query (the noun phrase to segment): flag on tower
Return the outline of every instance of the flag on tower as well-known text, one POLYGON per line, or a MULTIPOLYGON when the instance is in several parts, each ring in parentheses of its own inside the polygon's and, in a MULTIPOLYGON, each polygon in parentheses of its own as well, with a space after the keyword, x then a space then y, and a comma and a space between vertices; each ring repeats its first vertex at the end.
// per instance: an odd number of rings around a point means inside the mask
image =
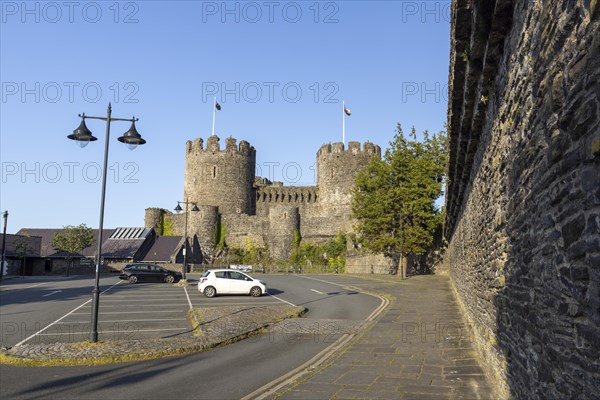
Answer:
POLYGON ((344 111, 347 116, 350 116, 351 114, 351 112, 348 108, 344 107, 344 111))
POLYGON ((221 109, 221 105, 217 102, 215 102, 215 108, 220 111, 221 109))

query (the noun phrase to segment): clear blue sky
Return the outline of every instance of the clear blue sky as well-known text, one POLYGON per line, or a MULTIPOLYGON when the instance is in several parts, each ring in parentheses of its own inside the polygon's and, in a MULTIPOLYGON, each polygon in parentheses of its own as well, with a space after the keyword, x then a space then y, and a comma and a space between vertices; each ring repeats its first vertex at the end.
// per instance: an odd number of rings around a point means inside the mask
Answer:
POLYGON ((79 124, 79 112, 104 117, 108 102, 112 101, 113 117, 140 119, 136 126, 148 143, 132 151, 115 139, 130 127, 126 122, 113 122, 111 132, 105 227, 142 226, 145 207, 173 208, 183 198, 185 141, 210 135, 213 91, 223 109, 217 113, 216 132, 222 140, 231 135, 249 141, 257 150, 258 174, 291 185, 314 185, 315 153, 323 143, 341 141, 341 100, 353 111, 346 121, 346 140, 375 142, 385 149, 399 121, 407 129, 440 131, 446 122, 450 1, 295 1, 249 2, 153 1, 41 2, 1 1, 0 74, 1 81, 0 152, 2 167, 0 209, 9 211, 8 233, 24 228, 48 228, 85 223, 95 229, 98 225, 101 183, 100 175, 106 129, 102 121, 87 120, 88 126, 99 140, 82 149, 66 138, 79 124))

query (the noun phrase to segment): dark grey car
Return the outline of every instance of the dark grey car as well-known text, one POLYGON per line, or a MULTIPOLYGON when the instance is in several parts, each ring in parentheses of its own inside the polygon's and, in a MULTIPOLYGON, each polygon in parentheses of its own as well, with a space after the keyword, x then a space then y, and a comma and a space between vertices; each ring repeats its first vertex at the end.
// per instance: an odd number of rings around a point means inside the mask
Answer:
POLYGON ((159 282, 174 283, 179 281, 182 276, 179 272, 169 271, 157 265, 151 264, 127 264, 120 272, 120 279, 127 279, 130 283, 145 282, 159 282))

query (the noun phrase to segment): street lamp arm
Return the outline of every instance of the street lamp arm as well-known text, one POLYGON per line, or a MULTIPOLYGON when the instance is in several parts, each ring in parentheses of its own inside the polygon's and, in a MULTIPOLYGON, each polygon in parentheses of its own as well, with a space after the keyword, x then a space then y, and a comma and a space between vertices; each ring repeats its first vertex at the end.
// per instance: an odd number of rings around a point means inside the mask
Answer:
MULTIPOLYGON (((108 121, 109 119, 106 117, 86 116, 88 115, 83 114, 79 114, 79 116, 83 119, 95 119, 104 121, 108 121)), ((139 118, 133 118, 129 119, 125 118, 115 118, 111 117, 110 116, 110 121, 120 121, 135 122, 139 121, 139 118)))

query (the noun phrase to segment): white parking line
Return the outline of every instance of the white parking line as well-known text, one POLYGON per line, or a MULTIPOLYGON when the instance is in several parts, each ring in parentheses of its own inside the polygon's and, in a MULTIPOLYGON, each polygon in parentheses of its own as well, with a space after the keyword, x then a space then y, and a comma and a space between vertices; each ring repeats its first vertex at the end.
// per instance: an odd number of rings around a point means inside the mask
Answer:
MULTIPOLYGON (((171 313, 174 311, 170 310, 159 310, 157 311, 153 310, 151 311, 112 311, 114 312, 108 311, 103 311, 102 314, 133 314, 140 313, 144 314, 153 313, 171 313)), ((89 315, 89 312, 84 312, 86 313, 80 312, 82 313, 73 313, 70 315, 89 315)))
POLYGON ((136 294, 134 293, 129 295, 117 294, 111 294, 105 297, 109 297, 112 299, 121 299, 138 298, 142 297, 159 298, 163 299, 169 297, 181 297, 181 295, 164 296, 160 296, 149 294, 136 294))
POLYGON ((251 302, 239 303, 195 303, 196 306, 205 307, 213 307, 228 306, 232 305, 239 306, 237 305, 246 306, 255 306, 268 305, 279 304, 279 301, 267 301, 269 302, 249 303, 251 302))
MULTIPOLYGON (((104 299, 105 304, 107 302, 116 302, 121 303, 125 301, 130 302, 148 302, 165 300, 162 298, 140 299, 131 299, 125 300, 111 299, 108 298, 104 299)), ((165 299, 168 300, 180 300, 184 298, 181 296, 178 298, 173 298, 165 299)))
POLYGON ((310 290, 319 294, 325 295, 323 294, 326 294, 315 289, 310 289, 310 290))
POLYGON ((267 292, 267 295, 272 297, 280 301, 290 305, 292 306, 296 306, 296 305, 292 303, 282 299, 274 295, 268 294, 267 292))
MULTIPOLYGON (((135 307, 155 307, 170 306, 168 307, 177 306, 182 306, 181 302, 177 303, 173 303, 175 304, 167 303, 162 303, 158 304, 154 303, 146 304, 136 304, 135 307)), ((113 304, 101 304, 100 307, 109 307, 113 308, 116 306, 113 304)), ((128 307, 128 304, 124 304, 120 307, 123 308, 128 307)), ((129 304, 129 307, 134 306, 129 304)))
MULTIPOLYGON (((187 327, 185 328, 167 328, 155 329, 137 330, 131 333, 144 332, 149 332, 170 331, 186 331, 190 329, 187 327)), ((37 336, 57 336, 64 335, 64 333, 41 333, 37 336)), ((101 333, 103 334, 114 333, 123 333, 123 331, 102 331, 101 333)), ((74 333, 87 333, 83 331, 81 332, 71 332, 74 333)))
MULTIPOLYGON (((178 318, 180 319, 138 319, 116 320, 102 320, 98 322, 100 323, 104 323, 125 322, 143 322, 164 321, 188 321, 185 319, 178 318)), ((64 322, 65 321, 57 323, 57 325, 64 324, 89 324, 89 321, 80 321, 64 322)))
POLYGON ((185 286, 183 286, 183 288, 185 292, 190 309, 191 312, 196 322, 198 329, 200 329, 200 322, 193 308, 189 295, 185 286))
MULTIPOLYGON (((79 309, 91 302, 91 298, 76 308, 55 321, 33 334, 28 337, 15 345, 16 346, 22 345, 23 344, 33 338, 39 335, 43 332, 49 328, 62 320, 73 313, 74 312, 79 309)), ((121 283, 121 281, 119 281, 107 289, 100 293, 102 294, 108 291, 114 287, 115 286, 121 283)))

